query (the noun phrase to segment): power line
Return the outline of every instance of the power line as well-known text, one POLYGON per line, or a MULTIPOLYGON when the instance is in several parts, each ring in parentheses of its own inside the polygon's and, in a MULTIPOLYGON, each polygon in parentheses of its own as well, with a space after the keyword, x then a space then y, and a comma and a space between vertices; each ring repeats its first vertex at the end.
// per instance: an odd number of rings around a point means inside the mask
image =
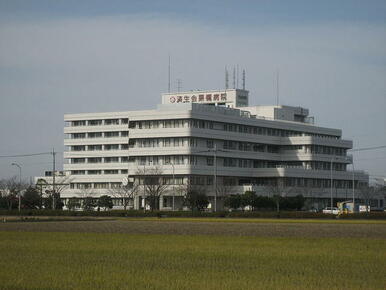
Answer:
POLYGON ((52 154, 52 152, 43 152, 41 153, 37 153, 25 154, 9 155, 0 155, 0 158, 9 158, 24 157, 37 156, 41 155, 45 155, 52 154))
POLYGON ((386 148, 386 145, 381 145, 383 146, 368 147, 353 149, 348 149, 353 152, 359 151, 374 150, 379 149, 386 148))

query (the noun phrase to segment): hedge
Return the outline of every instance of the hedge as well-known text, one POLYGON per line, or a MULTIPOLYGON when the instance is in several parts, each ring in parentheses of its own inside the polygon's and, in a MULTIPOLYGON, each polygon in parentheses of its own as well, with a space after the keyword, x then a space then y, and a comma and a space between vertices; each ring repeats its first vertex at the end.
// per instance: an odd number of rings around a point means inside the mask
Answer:
POLYGON ((331 214, 327 214, 301 211, 280 211, 279 213, 275 211, 234 211, 230 212, 222 211, 217 212, 183 211, 154 211, 128 210, 92 211, 74 211, 52 210, 22 210, 20 213, 16 210, 0 210, 0 215, 5 216, 7 215, 12 216, 60 216, 83 217, 91 216, 94 217, 172 217, 210 217, 233 218, 281 218, 330 219, 338 218, 343 219, 386 219, 386 212, 372 212, 366 213, 344 214, 337 216, 331 214))

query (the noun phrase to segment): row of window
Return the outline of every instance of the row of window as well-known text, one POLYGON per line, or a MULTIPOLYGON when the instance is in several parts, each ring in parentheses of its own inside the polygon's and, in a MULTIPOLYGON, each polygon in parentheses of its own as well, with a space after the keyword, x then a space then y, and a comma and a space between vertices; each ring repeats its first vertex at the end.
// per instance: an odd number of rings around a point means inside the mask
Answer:
MULTIPOLYGON (((218 157, 218 165, 222 163, 222 167, 256 168, 300 168, 314 170, 331 170, 331 162, 317 161, 276 161, 260 160, 222 157, 218 157)), ((188 165, 186 164, 197 165, 199 158, 206 160, 206 166, 214 166, 214 159, 212 156, 204 157, 200 157, 192 155, 166 155, 164 156, 131 156, 130 161, 140 166, 147 165, 188 165)), ((122 157, 100 157, 78 158, 70 158, 70 164, 81 164, 86 163, 90 164, 97 163, 127 163, 130 159, 126 156, 122 157)), ((332 169, 335 171, 346 171, 346 164, 342 163, 332 163, 332 169)))
POLYGON ((128 137, 128 131, 109 131, 107 132, 93 132, 77 133, 73 133, 65 134, 65 139, 79 139, 92 138, 90 139, 97 138, 105 138, 128 137))
MULTIPOLYGON (((249 134, 262 135, 286 137, 295 136, 316 136, 337 139, 341 138, 338 136, 330 135, 306 132, 292 130, 280 129, 265 127, 244 125, 238 124, 226 123, 193 119, 176 119, 172 120, 163 120, 141 121, 131 121, 128 128, 139 129, 147 129, 170 128, 195 128, 219 130, 249 134)), ((127 119, 112 119, 110 120, 100 120, 78 121, 72 121, 71 125, 74 124, 78 124, 75 126, 98 125, 113 125, 126 124, 128 123, 127 119)))
MULTIPOLYGON (((328 189, 331 188, 331 179, 303 178, 298 178, 292 177, 278 178, 266 177, 251 178, 223 177, 217 180, 219 186, 238 186, 247 185, 268 186, 266 187, 280 185, 289 188, 303 188, 307 189, 316 188, 324 188, 328 189)), ((194 185, 211 186, 214 184, 213 180, 214 180, 213 176, 175 176, 174 178, 170 176, 154 177, 148 176, 150 177, 136 177, 135 183, 142 185, 158 184, 167 185, 182 185, 187 184, 194 185)), ((70 183, 70 189, 111 189, 120 187, 122 184, 119 182, 100 182, 96 183, 70 183)), ((332 184, 334 189, 352 189, 352 180, 340 180, 334 179, 332 184)), ((362 186, 362 183, 355 181, 354 186, 356 188, 362 186)), ((306 196, 310 195, 310 191, 298 192, 306 196)))
POLYGON ((111 125, 123 125, 128 124, 128 118, 124 118, 118 119, 120 118, 116 118, 112 119, 103 119, 87 120, 67 121, 65 123, 65 127, 71 127, 88 126, 92 126, 111 125))
POLYGON ((102 170, 75 170, 71 171, 71 174, 74 175, 94 175, 111 174, 128 174, 128 170, 126 169, 117 170, 115 169, 106 169, 102 170))
POLYGON ((74 152, 83 151, 99 151, 106 150, 104 151, 119 150, 127 150, 129 146, 127 143, 125 144, 118 144, 94 145, 81 145, 65 146, 65 151, 76 151, 74 152))

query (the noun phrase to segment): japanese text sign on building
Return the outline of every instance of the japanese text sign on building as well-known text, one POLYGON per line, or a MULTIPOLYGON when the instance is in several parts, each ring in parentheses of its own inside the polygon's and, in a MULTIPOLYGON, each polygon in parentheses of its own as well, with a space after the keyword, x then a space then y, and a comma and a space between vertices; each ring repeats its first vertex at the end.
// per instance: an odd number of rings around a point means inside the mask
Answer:
POLYGON ((223 101, 223 102, 227 101, 227 97, 226 93, 213 93, 215 94, 208 93, 210 94, 184 95, 170 96, 169 99, 170 103, 191 103, 212 102, 218 102, 223 101))

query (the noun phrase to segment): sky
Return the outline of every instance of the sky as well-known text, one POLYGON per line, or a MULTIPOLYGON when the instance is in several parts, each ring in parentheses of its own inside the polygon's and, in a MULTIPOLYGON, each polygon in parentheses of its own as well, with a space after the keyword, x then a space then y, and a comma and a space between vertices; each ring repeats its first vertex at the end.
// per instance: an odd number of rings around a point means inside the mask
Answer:
MULTIPOLYGON (((386 1, 274 1, 124 1, 38 0, 32 1, 0 0, 0 156, 52 151, 63 152, 63 114, 68 113, 95 112, 152 109, 161 101, 160 94, 167 91, 168 73, 168 55, 172 58, 172 89, 176 90, 178 78, 182 81, 182 90, 224 88, 224 67, 238 65, 246 70, 246 87, 250 92, 250 105, 264 105, 276 103, 275 80, 276 70, 280 72, 280 104, 307 107, 315 118, 317 125, 342 129, 344 139, 354 139, 354 148, 361 148, 386 145, 386 1)), ((21 165, 24 179, 40 175, 51 168, 51 156, 45 155, 23 158, 0 158, 0 178, 18 175, 18 169, 10 164, 15 161, 21 165)), ((386 149, 354 152, 355 168, 368 171, 372 178, 386 176, 386 149)), ((59 152, 58 168, 62 167, 62 158, 59 152)))

